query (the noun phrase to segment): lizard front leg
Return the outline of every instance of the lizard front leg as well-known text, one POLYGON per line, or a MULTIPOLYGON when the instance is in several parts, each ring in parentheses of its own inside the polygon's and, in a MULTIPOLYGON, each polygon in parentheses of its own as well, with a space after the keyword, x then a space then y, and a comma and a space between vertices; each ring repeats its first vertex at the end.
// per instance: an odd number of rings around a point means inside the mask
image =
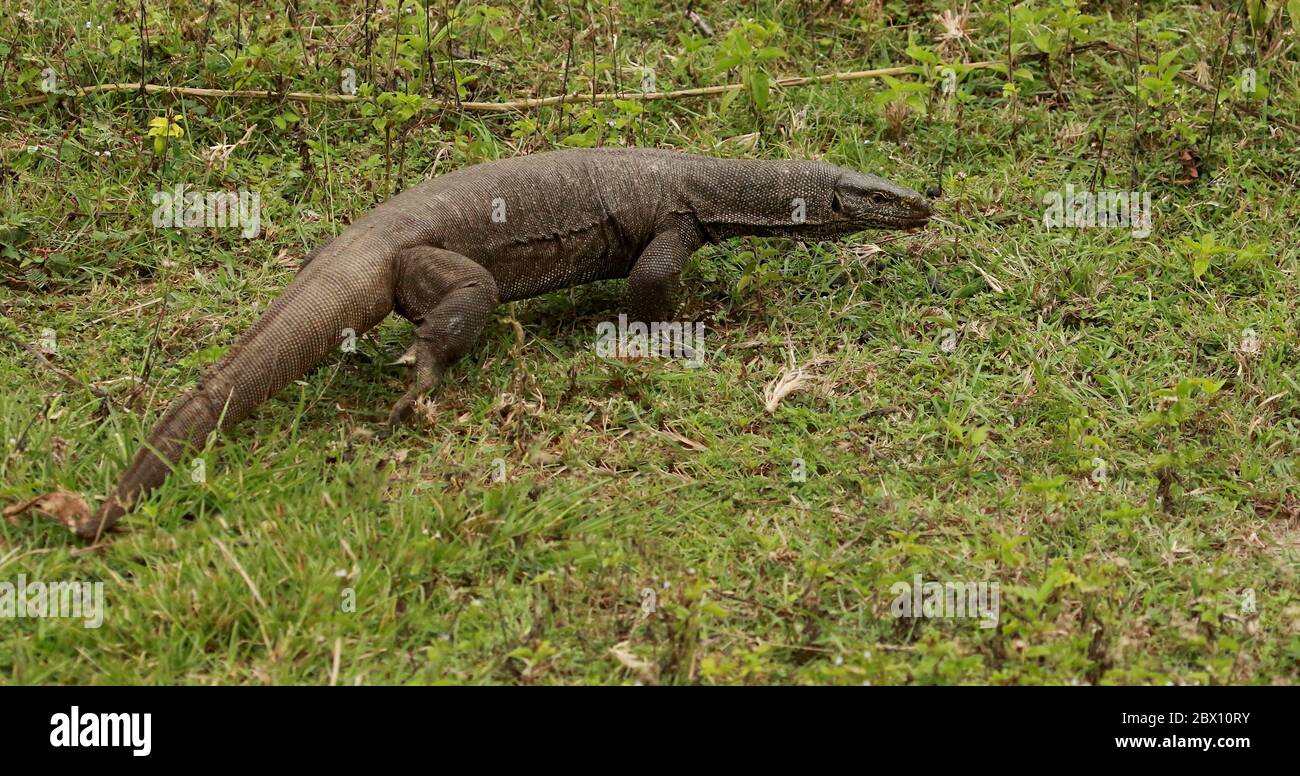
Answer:
POLYGON ((676 311, 676 295, 681 271, 688 257, 703 244, 695 229, 686 224, 675 223, 657 233, 636 260, 628 276, 626 303, 629 320, 646 323, 670 321, 676 311))
POLYGON ((416 324, 415 332, 413 377, 409 388, 393 407, 389 416, 390 430, 406 420, 416 400, 428 394, 437 386, 446 368, 472 348, 499 302, 497 286, 492 276, 485 268, 463 255, 443 249, 422 246, 405 250, 397 257, 396 307, 399 313, 416 324))

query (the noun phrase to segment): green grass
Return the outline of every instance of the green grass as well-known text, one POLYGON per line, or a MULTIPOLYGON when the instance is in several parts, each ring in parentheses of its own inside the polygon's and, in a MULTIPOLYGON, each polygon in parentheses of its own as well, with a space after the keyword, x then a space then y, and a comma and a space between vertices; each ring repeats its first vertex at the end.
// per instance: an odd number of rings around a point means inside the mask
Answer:
MULTIPOLYGON (((705 365, 606 360, 595 355, 595 325, 616 313, 621 283, 590 286, 503 308, 475 353, 456 366, 418 424, 382 442, 373 436, 405 377, 388 363, 405 349, 410 325, 393 319, 280 395, 205 452, 206 483, 175 475, 126 522, 131 531, 90 552, 50 521, 0 522, 0 578, 104 581, 108 615, 99 630, 58 619, 8 619, 0 636, 0 675, 9 683, 740 683, 1295 683, 1300 675, 1300 549, 1297 196, 1297 55, 1288 17, 1258 33, 1239 23, 1225 68, 1230 76, 1253 64, 1269 95, 1243 95, 1226 83, 1204 181, 1187 183, 1182 151, 1204 152, 1212 96, 1174 80, 1143 87, 1135 131, 1128 60, 1099 46, 1038 59, 1028 36, 1061 31, 1069 5, 1038 2, 1057 16, 1016 21, 1020 94, 1008 97, 996 70, 963 74, 960 105, 872 80, 773 91, 764 110, 748 96, 489 114, 427 112, 386 141, 363 105, 286 106, 273 100, 194 100, 121 92, 1 110, 0 328, 24 343, 57 332, 57 365, 113 396, 111 413, 8 341, 0 344, 0 502, 13 503, 58 488, 101 499, 153 421, 289 281, 299 258, 398 187, 482 160, 575 144, 662 146, 723 156, 825 158, 923 189, 943 179, 937 220, 920 235, 864 234, 840 246, 743 239, 702 250, 687 268, 684 318, 707 323, 705 365), (1151 191, 1156 221, 1147 240, 1121 230, 1043 228, 1043 195, 1096 178, 1103 189, 1151 191), (149 195, 182 181, 199 190, 253 189, 262 195, 264 233, 153 228, 149 195), (922 578, 999 583, 1002 613, 994 630, 967 619, 894 619, 891 584, 922 578), (816 378, 767 413, 762 392, 793 363, 816 378), (183 113, 186 134, 155 155, 148 120, 183 113), (1208 234, 1218 247, 1197 276, 1191 244, 1208 234), (253 128, 224 165, 203 160, 207 146, 235 143, 253 128), (1212 396, 1186 391, 1200 378, 1223 383, 1212 396), (148 382, 125 407, 149 352, 148 382)), ((696 3, 715 36, 650 2, 576 4, 571 90, 634 88, 647 66, 667 88, 910 63, 908 39, 949 61, 1005 60, 1007 24, 1001 12, 971 17, 964 37, 939 50, 941 2, 830 3, 696 3), (786 55, 719 70, 740 37, 786 55), (747 17, 771 24, 771 35, 739 25, 747 17)), ((207 20, 192 3, 149 3, 147 79, 171 85, 334 92, 346 66, 367 80, 362 3, 299 2, 296 26, 276 3, 246 3, 238 47, 232 3, 207 20)), ((0 80, 15 87, 0 101, 35 93, 45 66, 80 85, 138 80, 140 55, 134 3, 87 7, 39 0, 0 29, 0 80)), ((467 4, 451 45, 467 99, 495 100, 560 92, 571 26, 565 4, 517 2, 477 26, 467 4)), ((1209 5, 1144 3, 1143 51, 1171 52, 1184 73, 1215 72, 1232 22, 1209 5)), ((395 59, 407 89, 449 98, 447 40, 436 44, 436 84, 423 81, 419 10, 395 59)), ((1128 5, 1089 6, 1098 19, 1070 40, 1133 41, 1128 5)), ((390 89, 394 3, 375 25, 372 83, 390 89)))

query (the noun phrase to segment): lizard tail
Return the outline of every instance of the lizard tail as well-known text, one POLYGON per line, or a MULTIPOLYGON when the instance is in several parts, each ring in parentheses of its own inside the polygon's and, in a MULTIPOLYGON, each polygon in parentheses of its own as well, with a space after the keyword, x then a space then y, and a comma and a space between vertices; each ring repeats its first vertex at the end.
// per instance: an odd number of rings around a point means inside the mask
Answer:
POLYGON ((83 539, 96 539, 132 509, 140 497, 160 485, 187 452, 202 449, 209 435, 219 427, 226 429, 247 417, 259 405, 305 373, 350 337, 357 337, 381 321, 393 308, 392 264, 378 250, 363 250, 358 245, 354 251, 332 251, 311 261, 250 329, 238 338, 225 356, 205 373, 196 386, 171 403, 97 512, 80 521, 75 532, 83 539))

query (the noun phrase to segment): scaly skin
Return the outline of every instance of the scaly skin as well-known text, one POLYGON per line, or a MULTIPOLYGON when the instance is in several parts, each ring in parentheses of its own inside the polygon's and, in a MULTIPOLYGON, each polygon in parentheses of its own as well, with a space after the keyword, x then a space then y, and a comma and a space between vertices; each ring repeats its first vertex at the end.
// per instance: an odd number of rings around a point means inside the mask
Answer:
POLYGON ((921 195, 881 179, 821 162, 722 160, 651 149, 558 151, 475 165, 418 185, 380 205, 309 257, 305 267, 266 312, 192 388, 169 407, 99 510, 76 528, 79 536, 93 540, 109 529, 190 450, 201 448, 213 430, 230 428, 337 348, 349 329, 358 337, 395 311, 415 324, 414 371, 411 388, 393 407, 390 424, 403 422, 415 400, 433 390, 446 367, 471 348, 497 305, 603 279, 626 278, 629 321, 670 321, 678 276, 686 259, 703 244, 738 235, 781 236, 805 240, 832 239, 866 229, 920 227, 929 219, 930 207, 921 195))

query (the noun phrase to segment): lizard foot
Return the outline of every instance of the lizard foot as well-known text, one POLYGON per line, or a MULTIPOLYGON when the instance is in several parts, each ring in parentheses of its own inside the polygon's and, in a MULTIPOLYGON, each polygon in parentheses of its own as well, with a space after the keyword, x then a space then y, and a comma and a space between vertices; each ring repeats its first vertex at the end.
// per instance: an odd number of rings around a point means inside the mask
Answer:
POLYGON ((425 339, 417 339, 408 352, 414 354, 414 375, 410 387, 393 406, 389 415, 385 437, 390 436, 395 429, 408 421, 417 400, 429 394, 437 384, 441 371, 438 367, 431 343, 425 339))

